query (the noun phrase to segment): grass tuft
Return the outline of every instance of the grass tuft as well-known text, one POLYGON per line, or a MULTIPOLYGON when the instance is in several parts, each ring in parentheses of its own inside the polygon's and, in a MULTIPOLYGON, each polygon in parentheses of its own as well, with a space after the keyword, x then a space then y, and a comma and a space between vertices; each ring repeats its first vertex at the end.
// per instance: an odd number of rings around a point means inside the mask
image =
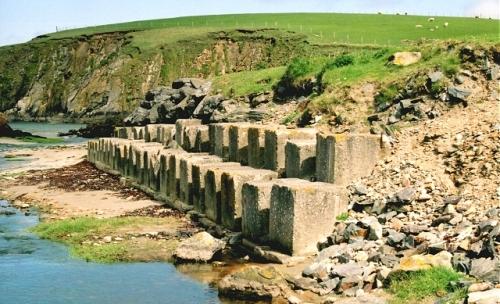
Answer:
POLYGON ((452 290, 449 283, 459 281, 464 276, 450 269, 440 267, 437 267, 426 270, 411 272, 396 272, 389 277, 389 284, 388 291, 394 295, 392 302, 392 304, 409 303, 417 302, 426 298, 447 295, 449 299, 459 299, 463 293, 461 289, 452 290))
POLYGON ((107 263, 119 261, 128 261, 127 254, 129 248, 123 243, 106 243, 97 245, 93 245, 83 242, 88 241, 94 242, 93 236, 102 237, 106 235, 111 235, 120 229, 135 228, 141 225, 159 225, 166 222, 166 219, 146 217, 116 217, 103 219, 99 219, 91 217, 78 217, 80 218, 67 219, 41 223, 31 229, 32 232, 36 234, 41 238, 63 243, 69 246, 71 254, 89 261, 103 263, 107 263))
POLYGON ((340 214, 336 217, 337 222, 338 221, 345 221, 349 218, 349 214, 345 212, 344 212, 340 214))

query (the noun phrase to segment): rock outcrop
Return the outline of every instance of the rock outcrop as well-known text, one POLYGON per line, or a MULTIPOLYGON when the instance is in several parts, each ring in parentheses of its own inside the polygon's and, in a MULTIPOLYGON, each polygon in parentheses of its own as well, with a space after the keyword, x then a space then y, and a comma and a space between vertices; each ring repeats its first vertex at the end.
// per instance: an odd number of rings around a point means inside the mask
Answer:
POLYGON ((181 242, 177 248, 174 255, 178 262, 188 261, 203 262, 207 262, 211 260, 217 252, 220 252, 225 246, 225 242, 221 240, 216 239, 206 232, 200 232, 181 242))
POLYGON ((220 94, 211 95, 211 82, 198 78, 181 78, 173 81, 171 87, 160 86, 145 93, 145 99, 140 102, 139 107, 134 110, 124 121, 125 125, 145 125, 151 123, 175 123, 178 119, 197 118, 205 122, 224 122, 247 121, 258 121, 265 117, 265 113, 259 110, 251 108, 248 104, 232 99, 226 98, 220 94))

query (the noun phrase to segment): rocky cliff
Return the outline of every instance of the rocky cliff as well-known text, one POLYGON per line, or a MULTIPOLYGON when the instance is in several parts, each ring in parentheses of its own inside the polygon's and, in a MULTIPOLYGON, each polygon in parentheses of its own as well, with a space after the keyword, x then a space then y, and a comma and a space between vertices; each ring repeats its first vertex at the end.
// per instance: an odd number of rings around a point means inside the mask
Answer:
POLYGON ((133 32, 121 32, 105 33, 59 40, 40 37, 28 43, 0 48, 0 111, 6 112, 9 117, 25 120, 58 120, 93 121, 111 117, 123 118, 137 106, 148 90, 163 84, 168 84, 175 78, 193 76, 201 77, 282 65, 290 58, 306 52, 308 45, 303 36, 292 33, 269 30, 248 31, 243 29, 233 31, 212 33, 202 37, 179 40, 168 40, 157 47, 147 47, 134 40, 133 32))

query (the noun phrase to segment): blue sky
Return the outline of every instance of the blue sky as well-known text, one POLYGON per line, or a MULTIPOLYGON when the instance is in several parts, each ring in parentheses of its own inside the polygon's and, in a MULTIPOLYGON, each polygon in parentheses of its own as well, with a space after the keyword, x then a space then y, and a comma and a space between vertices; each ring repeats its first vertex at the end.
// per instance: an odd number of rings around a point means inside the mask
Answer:
POLYGON ((499 18, 499 0, 280 0, 258 0, 252 1, 230 0, 141 0, 0 0, 0 45, 14 44, 27 41, 38 35, 55 31, 56 27, 63 28, 71 28, 138 20, 194 15, 271 12, 361 12, 372 13, 380 11, 385 13, 408 12, 409 14, 471 16, 478 15, 499 18))

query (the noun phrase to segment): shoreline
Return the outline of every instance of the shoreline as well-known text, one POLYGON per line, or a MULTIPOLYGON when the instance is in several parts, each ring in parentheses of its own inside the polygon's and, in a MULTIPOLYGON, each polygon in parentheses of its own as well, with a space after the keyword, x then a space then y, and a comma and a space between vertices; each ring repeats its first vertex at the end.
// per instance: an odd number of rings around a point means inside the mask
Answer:
MULTIPOLYGON (((189 215, 167 207, 161 202, 156 201, 140 190, 123 185, 119 177, 94 168, 89 168, 90 164, 85 161, 86 149, 81 144, 71 146, 13 150, 8 154, 17 155, 30 155, 28 161, 18 168, 3 170, 0 175, 0 198, 9 201, 11 205, 21 210, 33 207, 38 208, 41 228, 45 224, 69 223, 83 219, 95 219, 103 222, 123 218, 138 219, 130 225, 121 226, 114 231, 106 229, 77 244, 67 237, 48 237, 37 231, 38 236, 65 244, 79 258, 90 261, 110 263, 119 262, 165 262, 174 264, 179 271, 198 281, 215 286, 227 275, 253 267, 269 267, 276 269, 290 277, 300 274, 307 261, 291 266, 276 264, 254 262, 248 255, 248 251, 240 247, 229 248, 223 252, 223 257, 206 263, 177 263, 172 257, 175 247, 188 236, 205 229, 191 219, 189 215), (126 255, 116 259, 109 259, 98 254, 89 258, 89 254, 86 250, 93 247, 122 246, 127 247, 126 255)), ((300 296, 310 301, 319 301, 320 297, 308 291, 300 296)))

